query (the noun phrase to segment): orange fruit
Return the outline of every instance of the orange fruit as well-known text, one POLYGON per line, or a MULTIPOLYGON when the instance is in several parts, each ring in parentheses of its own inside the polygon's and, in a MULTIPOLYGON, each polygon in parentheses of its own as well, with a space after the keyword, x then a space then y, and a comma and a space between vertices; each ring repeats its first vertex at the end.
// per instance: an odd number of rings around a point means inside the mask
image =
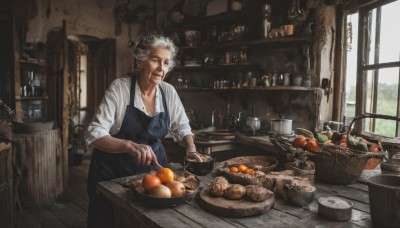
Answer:
POLYGON ((156 186, 161 185, 161 179, 156 176, 152 174, 147 174, 143 177, 142 181, 142 185, 145 191, 149 191, 152 187, 156 186))
POLYGON ((239 172, 244 172, 247 168, 248 167, 242 164, 241 164, 237 167, 239 172))
POLYGON ((252 169, 248 168, 243 172, 246 174, 254 175, 255 173, 256 172, 252 169))
POLYGON ((170 181, 174 180, 174 173, 171 169, 167 168, 162 168, 157 171, 156 176, 160 179, 162 184, 164 184, 170 181))
POLYGON ((229 170, 230 172, 234 173, 238 173, 239 171, 237 167, 232 166, 229 170))
POLYGON ((379 144, 374 143, 369 146, 369 151, 372 152, 376 152, 380 150, 379 146, 377 145, 379 144))
POLYGON ((302 135, 297 136, 293 141, 292 144, 293 147, 300 148, 304 148, 306 145, 308 141, 308 138, 302 135))
POLYGON ((310 139, 307 143, 305 147, 306 150, 311 152, 313 153, 317 153, 319 151, 319 147, 318 142, 314 139, 310 139))

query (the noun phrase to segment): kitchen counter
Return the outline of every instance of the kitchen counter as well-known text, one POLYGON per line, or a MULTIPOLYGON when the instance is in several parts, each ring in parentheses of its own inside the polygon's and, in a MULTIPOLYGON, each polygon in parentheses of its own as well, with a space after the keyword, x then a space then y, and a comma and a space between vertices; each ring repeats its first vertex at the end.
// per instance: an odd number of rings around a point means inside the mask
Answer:
MULTIPOLYGON (((309 206, 303 207, 299 207, 293 206, 281 199, 277 198, 274 205, 270 210, 263 214, 250 217, 238 218, 221 217, 207 212, 199 206, 195 198, 179 206, 165 209, 155 208, 150 207, 134 196, 133 190, 120 184, 124 179, 128 178, 132 179, 134 176, 108 181, 100 182, 97 187, 98 192, 113 203, 115 215, 115 227, 205 227, 222 228, 237 227, 341 227, 372 227, 371 223, 368 190, 368 186, 362 183, 358 183, 346 186, 339 186, 316 183, 317 190, 315 199, 309 206), (342 222, 332 221, 322 218, 317 214, 318 208, 317 198, 332 195, 343 197, 354 203, 351 220, 342 222)), ((215 176, 212 174, 204 176, 199 176, 201 182, 200 187, 207 186, 215 176)))
POLYGON ((196 139, 195 141, 198 151, 202 153, 209 154, 209 155, 213 153, 228 150, 237 150, 245 146, 249 146, 269 153, 278 155, 281 154, 274 146, 269 140, 269 136, 247 136, 238 134, 232 139, 226 140, 222 140, 208 139, 210 140, 200 139, 202 140, 196 139))

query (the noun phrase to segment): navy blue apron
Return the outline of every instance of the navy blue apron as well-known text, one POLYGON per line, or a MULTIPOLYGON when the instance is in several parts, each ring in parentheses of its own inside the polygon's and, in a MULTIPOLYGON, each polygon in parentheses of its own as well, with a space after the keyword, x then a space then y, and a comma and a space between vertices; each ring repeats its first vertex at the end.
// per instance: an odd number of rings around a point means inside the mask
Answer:
MULTIPOLYGON (((156 170, 156 165, 139 165, 132 156, 127 153, 114 154, 95 149, 93 152, 88 177, 88 193, 89 197, 88 220, 88 227, 94 227, 98 228, 105 227, 113 227, 113 207, 111 203, 101 196, 96 193, 96 184, 101 181, 106 181, 121 177, 133 175, 156 170)), ((166 154, 162 144, 162 140, 167 134, 169 130, 169 114, 166 103, 165 96, 163 89, 159 86, 161 92, 164 109, 164 111, 153 117, 148 116, 140 110, 134 107, 136 75, 131 77, 130 103, 128 106, 119 132, 112 137, 130 140, 136 143, 150 145, 156 156, 158 161, 162 166, 166 166, 168 163, 166 154)))

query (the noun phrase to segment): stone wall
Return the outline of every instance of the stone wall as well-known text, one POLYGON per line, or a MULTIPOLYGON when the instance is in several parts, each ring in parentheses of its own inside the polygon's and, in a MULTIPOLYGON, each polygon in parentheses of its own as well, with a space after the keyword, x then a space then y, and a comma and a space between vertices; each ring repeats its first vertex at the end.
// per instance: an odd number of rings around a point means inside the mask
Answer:
MULTIPOLYGON (((314 91, 286 91, 248 92, 240 91, 226 93, 222 92, 182 93, 181 97, 186 108, 195 110, 203 126, 209 126, 211 119, 211 112, 215 109, 225 110, 226 104, 231 103, 232 113, 243 112, 245 117, 251 108, 252 103, 256 103, 256 116, 261 117, 266 128, 270 119, 277 118, 282 114, 287 118, 294 119, 293 126, 311 128, 322 127, 323 122, 331 119, 332 95, 330 95, 331 99, 327 102, 327 95, 317 96, 314 91)), ((26 40, 30 42, 45 42, 46 36, 51 29, 61 26, 63 18, 67 21, 67 32, 68 36, 79 35, 87 35, 99 38, 115 38, 117 45, 117 78, 126 75, 131 69, 132 58, 130 48, 128 48, 129 34, 128 23, 121 23, 119 34, 114 10, 126 1, 121 0, 112 1, 104 0, 70 0, 66 1, 60 0, 29 0, 36 3, 36 13, 29 22, 26 40)), ((317 38, 311 48, 312 64, 313 87, 319 87, 322 78, 330 78, 333 87, 333 65, 334 53, 332 53, 332 36, 335 29, 335 8, 325 6, 318 0, 306 0, 307 8, 316 8, 316 17, 317 25, 326 29, 325 40, 317 38)), ((258 69, 275 70, 279 72, 292 72, 297 69, 304 72, 304 63, 301 54, 301 48, 296 52, 282 52, 274 55, 266 50, 254 52, 250 57, 254 63, 259 65, 258 69)), ((130 39, 137 41, 144 29, 163 30, 162 25, 156 21, 161 21, 165 14, 179 0, 155 1, 137 0, 139 1, 130 1, 130 9, 143 5, 155 9, 155 17, 145 23, 132 18, 130 39)), ((260 77, 262 72, 256 69, 255 73, 260 77)), ((201 79, 207 78, 199 73, 201 79)), ((204 0, 202 4, 208 2, 204 0)), ((196 74, 192 78, 197 78, 196 74)))

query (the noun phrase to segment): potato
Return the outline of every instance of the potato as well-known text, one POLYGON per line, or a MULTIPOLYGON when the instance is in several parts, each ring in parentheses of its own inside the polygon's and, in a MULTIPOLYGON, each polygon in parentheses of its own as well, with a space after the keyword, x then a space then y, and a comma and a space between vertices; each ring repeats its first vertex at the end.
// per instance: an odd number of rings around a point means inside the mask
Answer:
POLYGON ((227 179, 225 177, 219 176, 220 177, 216 177, 212 182, 209 187, 210 194, 218 197, 223 195, 225 190, 229 187, 229 183, 227 179))
POLYGON ((273 194, 273 192, 261 186, 249 185, 250 186, 246 186, 246 195, 251 199, 254 201, 259 202, 264 201, 271 197, 273 194))
POLYGON ((229 199, 238 200, 242 198, 246 193, 246 188, 243 186, 239 184, 232 184, 231 186, 226 189, 224 193, 224 197, 228 198, 229 199))

